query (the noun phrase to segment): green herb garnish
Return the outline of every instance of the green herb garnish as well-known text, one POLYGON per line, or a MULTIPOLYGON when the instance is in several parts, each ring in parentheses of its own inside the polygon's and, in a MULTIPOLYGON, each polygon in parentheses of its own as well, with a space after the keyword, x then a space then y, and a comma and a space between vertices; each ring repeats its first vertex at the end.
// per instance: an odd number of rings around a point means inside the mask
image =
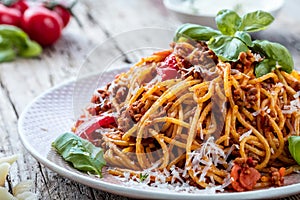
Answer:
POLYGON ((95 146, 90 142, 79 137, 73 133, 69 133, 67 132, 59 137, 52 143, 52 147, 54 147, 59 154, 68 162, 72 163, 75 168, 81 171, 87 172, 98 175, 102 178, 102 168, 106 163, 103 157, 103 150, 100 148, 95 146))
POLYGON ((296 162, 300 165, 300 152, 299 154, 300 150, 300 136, 290 136, 288 139, 289 147, 288 145, 289 151, 290 153, 296 162))
POLYGON ((150 174, 145 173, 145 174, 140 173, 139 178, 141 182, 145 181, 149 175, 150 174))
POLYGON ((41 46, 37 43, 31 40, 25 32, 19 28, 14 26, 8 25, 0 25, 0 63, 14 60, 17 56, 25 57, 25 58, 38 56, 42 51, 42 50, 41 46))
POLYGON ((253 42, 249 33, 263 30, 267 28, 274 20, 273 16, 270 13, 262 11, 257 11, 248 13, 241 17, 234 11, 226 9, 219 11, 215 19, 219 30, 216 30, 209 27, 193 24, 184 24, 177 29, 174 39, 175 42, 179 41, 182 37, 193 39, 199 41, 207 41, 208 47, 223 61, 231 61, 236 62, 239 58, 240 52, 246 52, 249 50, 258 53, 263 56, 264 59, 255 66, 255 73, 256 77, 262 76, 274 70, 279 65, 284 72, 291 73, 295 64, 294 63, 291 54, 285 47, 280 44, 263 40, 254 40, 253 42))

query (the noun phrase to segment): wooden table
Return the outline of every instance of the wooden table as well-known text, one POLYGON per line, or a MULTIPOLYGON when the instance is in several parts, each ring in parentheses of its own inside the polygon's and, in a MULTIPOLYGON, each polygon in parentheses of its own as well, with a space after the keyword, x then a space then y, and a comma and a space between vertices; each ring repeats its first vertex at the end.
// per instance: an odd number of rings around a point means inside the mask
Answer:
MULTIPOLYGON (((86 0, 79 2, 74 11, 83 24, 81 29, 73 19, 68 27, 64 30, 61 39, 54 45, 44 49, 43 53, 38 59, 19 59, 13 62, 0 64, 0 157, 4 155, 20 154, 20 157, 16 164, 12 167, 10 175, 14 184, 20 181, 30 179, 34 180, 35 184, 35 191, 39 196, 40 199, 62 200, 89 199, 128 199, 104 192, 95 190, 62 177, 44 167, 38 162, 25 150, 20 141, 18 136, 17 123, 19 117, 25 106, 33 100, 38 95, 44 91, 70 78, 76 77, 82 63, 87 54, 98 44, 117 33, 124 32, 138 28, 149 27, 158 27, 175 29, 180 22, 174 17, 167 12, 160 0, 115 0, 111 1, 99 0, 86 0)), ((279 42, 287 46, 294 56, 295 66, 300 70, 300 3, 296 0, 287 0, 286 4, 277 17, 276 21, 268 30, 256 35, 255 37, 269 40, 279 42)), ((286 198, 287 199, 300 199, 300 195, 286 198)), ((116 49, 122 53, 122 48, 116 44, 116 49)))

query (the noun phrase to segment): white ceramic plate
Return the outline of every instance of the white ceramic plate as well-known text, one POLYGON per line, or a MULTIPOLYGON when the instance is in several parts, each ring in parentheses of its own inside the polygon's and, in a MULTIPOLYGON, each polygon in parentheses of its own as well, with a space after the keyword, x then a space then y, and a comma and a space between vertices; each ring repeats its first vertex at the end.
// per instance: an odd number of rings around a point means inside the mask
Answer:
POLYGON ((240 15, 258 10, 263 10, 269 12, 275 17, 284 4, 285 0, 238 0, 240 1, 232 0, 164 0, 163 2, 166 8, 182 22, 185 23, 191 23, 200 24, 205 26, 209 26, 215 28, 216 26, 215 21, 215 17, 219 10, 226 9, 236 10, 240 15))
POLYGON ((38 97, 25 109, 20 118, 19 123, 19 134, 22 141, 27 150, 41 163, 52 170, 63 176, 88 186, 101 190, 129 197, 145 199, 187 199, 191 200, 228 199, 248 199, 277 198, 300 193, 300 174, 294 174, 288 182, 292 180, 293 184, 282 187, 245 192, 223 193, 211 194, 203 193, 197 194, 185 193, 181 193, 153 188, 142 188, 126 185, 116 178, 104 172, 104 178, 100 179, 80 172, 74 169, 60 158, 51 148, 51 143, 62 133, 69 131, 74 122, 74 105, 79 105, 76 103, 81 102, 80 98, 85 95, 76 94, 76 91, 81 91, 81 94, 88 94, 92 86, 103 85, 113 80, 114 76, 125 69, 117 69, 105 72, 100 76, 95 75, 75 81, 70 81, 49 90, 38 97))

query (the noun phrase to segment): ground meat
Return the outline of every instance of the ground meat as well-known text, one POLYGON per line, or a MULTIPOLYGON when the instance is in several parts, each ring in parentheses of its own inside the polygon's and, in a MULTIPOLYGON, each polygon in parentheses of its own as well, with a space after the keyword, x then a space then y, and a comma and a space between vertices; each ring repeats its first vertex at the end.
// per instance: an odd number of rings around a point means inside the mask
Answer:
POLYGON ((270 170, 271 181, 272 185, 277 186, 282 186, 284 183, 284 174, 277 169, 278 168, 271 167, 270 170))
POLYGON ((241 86, 241 89, 243 89, 245 93, 245 106, 246 108, 250 108, 255 104, 258 99, 257 95, 258 91, 254 85, 247 85, 245 86, 241 86))
POLYGON ((249 52, 241 52, 239 55, 239 60, 237 62, 233 62, 231 63, 232 69, 236 69, 240 71, 241 72, 249 71, 247 70, 253 66, 251 65, 255 62, 255 58, 254 55, 250 52, 252 51, 247 51, 249 52))
POLYGON ((179 57, 184 59, 184 61, 182 61, 182 68, 179 68, 181 72, 182 78, 186 78, 190 76, 191 76, 195 79, 200 79, 201 81, 203 77, 207 78, 212 74, 211 71, 215 71, 216 65, 217 62, 218 64, 218 59, 214 52, 208 49, 207 45, 205 42, 201 42, 195 43, 196 42, 192 42, 190 43, 179 43, 175 45, 174 46, 174 54, 179 57), (206 73, 209 72, 211 73, 206 73))
POLYGON ((134 122, 131 117, 129 112, 128 109, 125 108, 127 107, 123 107, 120 112, 120 117, 118 119, 118 127, 121 131, 125 132, 129 130, 134 124, 134 122))
POLYGON ((109 94, 107 91, 107 90, 98 89, 94 95, 92 97, 91 101, 92 105, 87 109, 90 114, 93 115, 99 115, 111 109, 112 106, 110 101, 109 98, 109 94))
POLYGON ((124 102, 127 96, 128 90, 128 88, 126 87, 120 87, 116 90, 115 97, 116 101, 119 103, 120 103, 124 102))
POLYGON ((146 111, 145 106, 144 108, 145 104, 145 103, 140 100, 137 101, 133 103, 133 104, 129 106, 128 110, 130 117, 135 121, 133 122, 138 122, 144 114, 146 111))
POLYGON ((245 103, 245 100, 243 99, 242 98, 239 90, 237 89, 233 89, 233 98, 236 103, 239 107, 243 107, 245 103))
POLYGON ((125 81, 119 80, 117 83, 115 80, 114 84, 109 85, 106 90, 109 92, 110 97, 115 99, 118 104, 123 103, 126 97, 127 97, 128 91, 127 82, 125 81))
POLYGON ((97 94, 94 94, 91 100, 92 103, 99 104, 103 101, 102 100, 106 99, 109 95, 109 94, 106 90, 98 89, 96 93, 97 94))
POLYGON ((192 51, 196 48, 193 45, 185 42, 183 43, 172 43, 171 46, 173 48, 174 54, 175 54, 180 57, 185 58, 190 54, 192 53, 192 51))
POLYGON ((145 107, 145 103, 138 100, 128 107, 126 109, 125 107, 121 109, 120 113, 120 117, 118 121, 118 126, 120 129, 121 130, 125 132, 129 130, 134 124, 138 122, 145 113, 146 111, 145 107))

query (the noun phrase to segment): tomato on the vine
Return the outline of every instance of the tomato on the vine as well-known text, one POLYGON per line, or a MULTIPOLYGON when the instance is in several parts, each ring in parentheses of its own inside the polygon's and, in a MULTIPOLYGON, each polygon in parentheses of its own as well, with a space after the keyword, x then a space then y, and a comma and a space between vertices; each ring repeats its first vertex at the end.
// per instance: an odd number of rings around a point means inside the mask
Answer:
POLYGON ((63 22, 59 15, 55 12, 47 9, 47 8, 40 6, 34 6, 36 7, 31 7, 26 10, 23 15, 22 22, 22 27, 25 32, 30 36, 30 38, 34 40, 43 46, 47 46, 51 45, 57 41, 61 35, 61 33, 63 26, 63 22))
POLYGON ((22 13, 24 13, 28 8, 29 7, 27 2, 24 0, 18 0, 18 1, 14 3, 9 6, 10 8, 14 8, 18 10, 22 13))
POLYGON ((7 7, 1 4, 0 5, 0 24, 5 24, 17 26, 20 26, 20 23, 22 15, 20 11, 16 9, 7 7))
POLYGON ((70 11, 64 7, 62 6, 59 5, 55 6, 52 10, 58 14, 61 18, 63 22, 63 27, 66 27, 70 20, 71 16, 71 15, 70 11))

